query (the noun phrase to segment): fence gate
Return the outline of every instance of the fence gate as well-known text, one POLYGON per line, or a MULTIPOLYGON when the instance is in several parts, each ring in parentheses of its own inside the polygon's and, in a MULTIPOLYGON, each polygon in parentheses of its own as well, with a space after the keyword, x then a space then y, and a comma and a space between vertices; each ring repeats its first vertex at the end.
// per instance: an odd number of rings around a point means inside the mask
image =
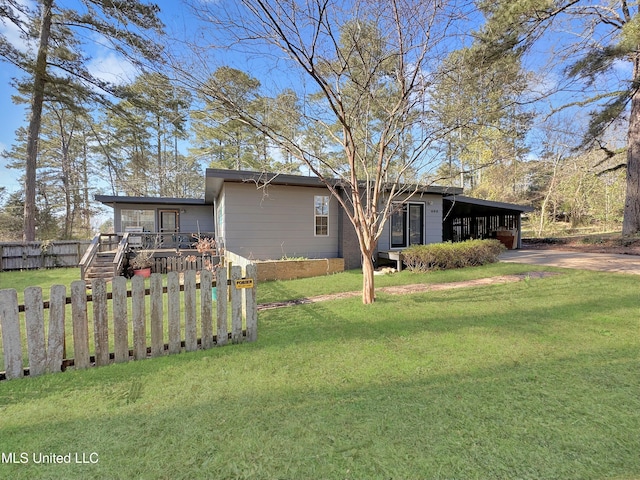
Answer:
POLYGON ((211 272, 203 270, 198 281, 195 271, 188 271, 181 275, 174 271, 166 275, 153 274, 147 284, 142 277, 133 277, 130 291, 125 277, 114 277, 109 290, 105 280, 95 279, 89 295, 83 280, 72 283, 69 297, 64 286, 55 285, 51 288, 48 302, 43 300, 42 288, 29 286, 24 292, 24 304, 19 306, 17 292, 13 289, 0 290, 0 327, 3 365, 0 369, 0 380, 18 378, 26 374, 33 376, 48 372, 60 372, 71 366, 79 369, 153 357, 221 346, 231 343, 250 342, 257 340, 256 266, 252 264, 246 267, 246 277, 242 276, 241 267, 219 268, 215 282, 211 272))

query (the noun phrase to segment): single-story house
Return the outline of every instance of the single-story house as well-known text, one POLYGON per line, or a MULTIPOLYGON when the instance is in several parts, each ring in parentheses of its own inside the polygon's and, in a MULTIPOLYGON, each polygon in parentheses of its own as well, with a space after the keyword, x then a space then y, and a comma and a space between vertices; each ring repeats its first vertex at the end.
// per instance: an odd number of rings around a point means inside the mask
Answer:
MULTIPOLYGON (((114 208, 114 228, 116 232, 135 231, 136 228, 180 237, 198 232, 214 232, 218 245, 233 253, 252 260, 291 258, 343 258, 347 269, 360 267, 361 263, 360 253, 354 229, 337 200, 317 177, 217 169, 206 169, 204 199, 187 199, 140 197, 96 196, 96 200, 114 208)), ((462 189, 457 187, 427 186, 414 189, 412 195, 398 200, 398 207, 386 224, 378 245, 379 256, 389 258, 388 253, 398 252, 410 245, 490 237, 499 229, 513 229, 520 233, 520 215, 531 208, 518 205, 474 199, 462 196, 462 189)), ((336 183, 336 189, 343 194, 348 193, 336 183)))

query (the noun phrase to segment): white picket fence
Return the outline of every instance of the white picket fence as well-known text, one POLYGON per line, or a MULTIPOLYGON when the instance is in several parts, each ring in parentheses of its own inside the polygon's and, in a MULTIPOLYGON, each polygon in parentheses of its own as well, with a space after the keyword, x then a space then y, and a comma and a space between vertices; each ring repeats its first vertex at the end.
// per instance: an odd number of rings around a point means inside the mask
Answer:
MULTIPOLYGON (((241 266, 232 266, 229 280, 214 282, 212 272, 202 271, 197 284, 195 271, 185 271, 183 285, 177 272, 168 273, 163 287, 163 274, 152 274, 147 287, 142 277, 133 277, 130 292, 125 277, 114 277, 109 293, 105 280, 94 280, 91 294, 87 294, 85 281, 77 281, 71 284, 71 296, 67 297, 66 286, 56 285, 51 287, 49 301, 44 301, 41 287, 28 287, 24 292, 24 305, 19 305, 16 289, 0 289, 0 324, 5 372, 0 372, 0 379, 13 379, 27 375, 34 376, 49 372, 60 372, 70 366, 79 369, 148 358, 223 345, 257 340, 256 265, 249 265, 243 278, 241 266), (66 335, 67 304, 71 305, 72 335, 66 335), (212 288, 216 287, 217 301, 212 300, 212 288), (197 293, 200 289, 200 307, 197 308, 197 293), (66 350, 73 352, 72 358, 66 358, 66 350), (26 340, 26 366, 24 353, 26 340)), ((216 272, 219 279, 227 279, 227 269, 221 268, 216 272)))

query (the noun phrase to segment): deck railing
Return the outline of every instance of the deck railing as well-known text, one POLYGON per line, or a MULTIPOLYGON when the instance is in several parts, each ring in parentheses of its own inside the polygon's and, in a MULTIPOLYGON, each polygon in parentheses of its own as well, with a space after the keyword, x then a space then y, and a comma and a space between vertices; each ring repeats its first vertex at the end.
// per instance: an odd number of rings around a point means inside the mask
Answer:
POLYGON ((100 241, 101 235, 97 234, 92 240, 89 246, 85 252, 79 263, 79 265, 81 272, 81 278, 84 279, 87 271, 94 259, 99 250, 100 246, 100 241))
MULTIPOLYGON (((128 232, 130 235, 129 245, 133 248, 146 249, 169 249, 184 250, 195 249, 195 245, 199 238, 214 238, 215 234, 211 232, 143 232, 139 233, 135 232, 128 232), (136 239, 135 243, 131 240, 136 239)), ((125 235, 125 233, 118 233, 119 237, 125 235)))

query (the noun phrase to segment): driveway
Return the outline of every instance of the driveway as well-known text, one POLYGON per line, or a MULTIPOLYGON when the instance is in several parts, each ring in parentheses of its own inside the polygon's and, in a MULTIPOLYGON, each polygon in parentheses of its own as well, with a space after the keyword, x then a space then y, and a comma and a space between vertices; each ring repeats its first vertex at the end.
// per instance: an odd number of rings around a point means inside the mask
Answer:
POLYGON ((640 256, 636 255, 593 253, 585 253, 572 251, 550 250, 532 250, 523 249, 519 250, 509 250, 500 255, 500 261, 505 262, 520 263, 577 269, 592 270, 640 275, 640 256))

